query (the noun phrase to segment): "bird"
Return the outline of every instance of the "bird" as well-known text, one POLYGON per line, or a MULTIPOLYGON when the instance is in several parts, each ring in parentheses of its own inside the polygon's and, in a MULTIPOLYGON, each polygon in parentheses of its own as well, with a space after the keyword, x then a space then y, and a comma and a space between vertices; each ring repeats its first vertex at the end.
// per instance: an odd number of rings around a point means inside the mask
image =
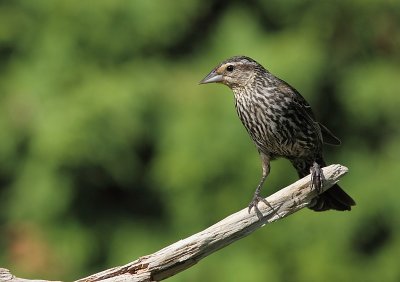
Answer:
MULTIPOLYGON (((296 89, 283 80, 274 75, 255 60, 246 56, 234 56, 218 64, 199 84, 218 83, 226 85, 232 90, 234 97, 236 112, 255 145, 261 158, 262 168, 262 175, 248 208, 249 214, 252 208, 258 211, 258 203, 263 202, 270 206, 268 202, 261 196, 261 189, 270 172, 270 162, 275 159, 280 158, 288 159, 296 170, 299 177, 301 178, 311 174, 311 185, 316 189, 321 189, 324 180, 321 167, 326 166, 323 156, 323 144, 334 145, 340 145, 341 141, 326 127, 317 121, 310 105, 296 89)), ((339 185, 335 184, 329 189, 318 195, 309 203, 308 208, 315 211, 324 211, 328 210, 349 211, 356 203, 339 185)))

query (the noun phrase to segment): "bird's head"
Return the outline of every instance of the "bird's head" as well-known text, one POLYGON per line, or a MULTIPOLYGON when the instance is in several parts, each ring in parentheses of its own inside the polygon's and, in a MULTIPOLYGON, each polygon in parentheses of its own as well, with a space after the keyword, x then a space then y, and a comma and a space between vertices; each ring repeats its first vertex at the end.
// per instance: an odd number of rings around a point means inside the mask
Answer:
POLYGON ((239 87, 244 87, 252 82, 254 78, 259 71, 266 71, 263 67, 251 58, 243 56, 236 56, 226 60, 221 63, 210 72, 204 79, 199 82, 200 84, 213 83, 221 83, 226 85, 232 89, 239 87))

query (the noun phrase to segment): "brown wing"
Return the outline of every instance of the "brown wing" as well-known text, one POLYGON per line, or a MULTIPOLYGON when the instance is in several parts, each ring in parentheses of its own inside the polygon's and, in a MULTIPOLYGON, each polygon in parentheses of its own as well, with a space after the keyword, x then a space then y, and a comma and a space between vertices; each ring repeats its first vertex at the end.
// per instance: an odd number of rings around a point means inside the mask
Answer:
POLYGON ((321 123, 317 122, 313 112, 312 111, 311 107, 302 95, 295 89, 286 82, 280 79, 278 79, 282 82, 282 86, 291 90, 293 97, 293 101, 296 105, 297 109, 303 113, 303 114, 309 122, 311 124, 315 127, 317 131, 320 131, 321 138, 323 143, 330 145, 337 146, 341 145, 340 139, 333 134, 328 128, 321 123))
POLYGON ((334 146, 338 146, 341 145, 341 140, 337 137, 326 127, 323 124, 319 123, 318 123, 321 130, 322 135, 323 139, 323 142, 326 144, 334 146))

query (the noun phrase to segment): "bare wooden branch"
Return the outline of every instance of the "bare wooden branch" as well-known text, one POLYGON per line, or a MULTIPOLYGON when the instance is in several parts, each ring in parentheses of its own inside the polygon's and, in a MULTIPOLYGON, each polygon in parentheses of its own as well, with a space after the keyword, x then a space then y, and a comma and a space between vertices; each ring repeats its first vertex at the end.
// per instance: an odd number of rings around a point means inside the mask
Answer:
MULTIPOLYGON (((140 258, 123 266, 115 267, 76 281, 77 282, 90 282, 94 281, 111 282, 123 281, 128 282, 137 282, 160 281, 178 273, 194 265, 203 258, 220 249, 246 236, 265 225, 283 218, 309 205, 310 201, 317 195, 317 191, 311 189, 310 182, 310 176, 307 176, 266 198, 271 207, 260 202, 258 211, 249 213, 247 208, 233 214, 204 230, 185 239, 181 240, 154 253, 140 258)), ((349 170, 345 167, 340 165, 331 165, 323 169, 325 180, 321 192, 325 191, 335 184, 349 170)), ((29 281, 19 279, 12 276, 10 279, 4 281, 16 282, 29 281)), ((2 277, 2 270, 0 267, 0 282, 2 277)))
POLYGON ((61 282, 59 281, 40 280, 35 280, 19 278, 11 274, 9 270, 4 268, 0 268, 0 282, 61 282))

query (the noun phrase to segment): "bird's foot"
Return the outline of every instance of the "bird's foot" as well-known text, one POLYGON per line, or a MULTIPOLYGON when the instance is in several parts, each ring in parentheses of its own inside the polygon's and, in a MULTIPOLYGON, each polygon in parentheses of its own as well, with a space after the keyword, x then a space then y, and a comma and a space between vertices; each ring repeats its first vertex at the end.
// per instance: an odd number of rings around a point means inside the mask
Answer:
POLYGON ((322 169, 318 163, 314 162, 312 167, 310 168, 311 180, 311 188, 316 190, 319 194, 321 191, 322 186, 324 179, 324 177, 322 169))
POLYGON ((266 205, 272 209, 273 209, 269 202, 258 193, 255 193, 251 202, 249 203, 248 208, 248 212, 250 213, 253 207, 255 210, 255 211, 259 213, 258 204, 259 202, 263 202, 266 205))

